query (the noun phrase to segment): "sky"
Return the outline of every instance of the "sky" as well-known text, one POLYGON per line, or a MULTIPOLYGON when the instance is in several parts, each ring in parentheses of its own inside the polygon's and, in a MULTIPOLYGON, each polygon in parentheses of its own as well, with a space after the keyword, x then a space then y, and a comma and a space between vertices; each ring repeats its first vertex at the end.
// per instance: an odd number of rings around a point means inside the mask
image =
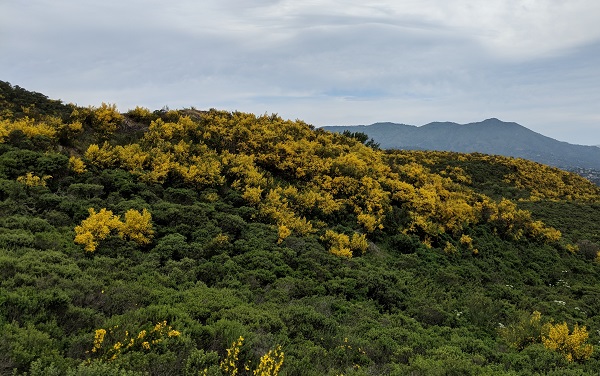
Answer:
POLYGON ((575 144, 600 145, 600 1, 594 0, 305 0, 102 0, 0 0, 0 79, 59 100, 84 106, 114 103, 123 112, 141 105, 150 109, 195 107, 266 114, 276 113, 287 119, 300 119, 316 126, 369 124, 383 121, 420 125, 435 121, 475 122, 494 117, 506 121, 513 121, 544 135, 575 144))

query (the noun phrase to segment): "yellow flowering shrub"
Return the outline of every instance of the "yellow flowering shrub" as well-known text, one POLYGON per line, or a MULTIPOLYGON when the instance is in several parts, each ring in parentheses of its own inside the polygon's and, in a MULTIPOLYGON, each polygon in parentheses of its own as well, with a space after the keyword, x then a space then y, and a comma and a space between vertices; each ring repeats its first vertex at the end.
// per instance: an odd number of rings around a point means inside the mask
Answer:
POLYGON ((45 187, 47 184, 47 180, 51 179, 53 177, 49 175, 45 175, 41 177, 33 174, 32 172, 28 172, 26 175, 20 176, 17 178, 17 182, 18 182, 28 187, 39 187, 37 186, 45 187))
POLYGON ((366 231, 371 232, 375 231, 378 228, 383 227, 379 221, 377 217, 371 214, 363 213, 361 213, 357 215, 357 220, 358 222, 366 231))
POLYGON ((237 375, 239 371, 238 368, 238 359, 241 347, 243 343, 244 338, 240 336, 237 341, 234 341, 231 346, 231 347, 226 350, 227 354, 225 358, 220 362, 220 368, 226 375, 233 376, 237 375))
POLYGON ((100 241, 107 238, 115 230, 120 237, 132 240, 141 245, 149 244, 153 235, 153 231, 151 221, 151 214, 144 208, 142 212, 132 209, 128 210, 125 214, 125 222, 121 221, 119 216, 104 208, 97 213, 94 208, 88 208, 89 217, 83 220, 80 225, 75 227, 75 231, 76 235, 74 240, 76 244, 83 244, 85 250, 91 252, 95 251, 100 241))
POLYGON ((77 133, 82 131, 83 130, 83 126, 81 122, 79 121, 74 121, 74 122, 66 124, 65 127, 66 130, 72 133, 77 133))
POLYGON ((150 243, 154 233, 152 226, 150 212, 145 209, 142 210, 142 213, 134 209, 130 209, 124 214, 125 220, 119 227, 119 236, 132 240, 141 245, 145 245, 150 243))
POLYGON ((546 349, 555 351, 563 355, 567 361, 584 361, 590 358, 593 352, 593 345, 587 343, 589 335, 585 326, 579 327, 576 323, 571 333, 566 322, 555 324, 549 322, 542 324, 540 312, 535 311, 528 317, 522 317, 520 321, 512 325, 500 328, 499 333, 509 344, 518 350, 522 350, 529 345, 535 343, 542 343, 546 349))
POLYGON ((86 172, 86 168, 85 164, 83 160, 75 156, 71 156, 69 159, 69 166, 72 171, 78 174, 82 174, 82 173, 86 172))
POLYGON ((368 243, 365 234, 362 234, 354 233, 351 238, 350 241, 350 248, 353 250, 359 251, 363 254, 367 251, 368 247, 368 243))
POLYGON ((37 121, 30 118, 27 117, 13 121, 7 120, 0 120, 0 142, 4 142, 4 139, 12 132, 17 130, 23 132, 27 137, 31 138, 37 136, 45 136, 54 139, 56 135, 56 129, 50 125, 44 122, 37 121))
POLYGON ((460 240, 459 240, 461 244, 468 246, 472 246, 472 239, 469 235, 463 234, 462 236, 461 234, 460 240))
POLYGON ((163 183, 166 179, 168 175, 173 169, 176 165, 173 160, 173 157, 169 154, 157 149, 158 150, 150 150, 149 155, 151 156, 150 163, 150 171, 142 173, 141 177, 142 181, 157 183, 163 183))
POLYGON ((92 108, 95 124, 103 131, 109 133, 114 133, 123 120, 123 116, 119 113, 115 104, 109 104, 102 102, 101 106, 97 108, 92 108))
POLYGON ((104 208, 97 213, 94 208, 88 208, 89 217, 83 220, 80 225, 75 227, 75 243, 84 245, 86 251, 95 252, 100 240, 107 238, 112 231, 120 228, 122 224, 118 216, 114 215, 111 211, 104 208))
POLYGON ((87 351, 100 359, 110 361, 115 359, 126 352, 134 351, 147 352, 152 350, 152 347, 178 337, 182 334, 168 325, 166 320, 158 322, 151 328, 140 330, 137 334, 131 333, 126 330, 124 332, 116 326, 108 329, 96 329, 95 334, 92 350, 87 351))
POLYGON ((278 228, 278 243, 280 243, 286 238, 290 235, 291 235, 291 231, 287 226, 283 225, 279 225, 278 228))
POLYGON ((281 350, 281 346, 277 346, 276 348, 271 350, 260 358, 260 362, 257 368, 253 372, 253 376, 274 376, 278 375, 282 365, 284 361, 284 354, 281 350))
POLYGON ((186 165, 177 165, 175 171, 188 183, 198 188, 209 186, 215 186, 223 183, 224 182, 221 170, 221 164, 216 156, 203 155, 202 157, 197 156, 191 157, 186 165))
POLYGON ((589 359, 593 352, 593 346, 587 343, 589 335, 585 326, 579 327, 576 323, 570 333, 567 322, 557 324, 547 323, 543 329, 545 333, 542 337, 542 343, 547 348, 558 352, 564 356, 569 362, 576 361, 583 361, 589 359))
MULTIPOLYGON (((237 191, 248 205, 258 210, 258 215, 272 224, 278 232, 278 243, 292 234, 303 235, 331 228, 335 219, 354 220, 353 224, 344 223, 368 235, 381 230, 390 222, 388 216, 401 208, 404 214, 401 222, 390 230, 419 236, 423 243, 444 249, 447 240, 450 244, 448 251, 461 245, 477 254, 474 246, 459 240, 472 226, 481 223, 489 223, 496 233, 514 240, 531 239, 543 242, 558 242, 561 232, 533 219, 530 212, 518 209, 515 203, 507 199, 497 202, 466 186, 473 180, 463 168, 449 165, 451 160, 466 160, 483 157, 458 155, 440 152, 414 152, 374 150, 351 138, 316 130, 301 121, 286 121, 275 115, 257 116, 250 114, 212 110, 206 112, 171 111, 152 121, 139 143, 127 145, 90 145, 85 154, 86 164, 101 167, 119 167, 129 171, 144 182, 161 183, 172 180, 197 189, 226 185, 237 191)), ((504 178, 531 188, 531 176, 537 174, 530 164, 499 158, 501 162, 521 173, 504 178)), ((118 122, 115 106, 103 104, 93 115, 113 123, 118 122)), ((128 115, 149 119, 149 112, 137 108, 128 115)), ((349 256, 348 246, 331 247, 336 254, 349 256)), ((551 183, 560 188, 558 180, 551 183)))
POLYGON ((149 109, 144 107, 137 106, 133 109, 130 109, 127 113, 127 115, 135 120, 140 121, 147 119, 149 119, 152 117, 152 113, 149 109))
MULTIPOLYGON (((226 349, 226 355, 219 364, 220 369, 224 375, 235 376, 244 371, 249 372, 251 369, 251 363, 250 361, 242 365, 239 364, 239 356, 244 339, 241 335, 237 340, 234 341, 228 349, 226 349)), ((284 361, 284 354, 280 346, 276 346, 261 357, 258 366, 252 371, 252 375, 257 376, 278 376, 284 361)), ((209 371, 207 368, 198 373, 202 375, 207 375, 209 371)))
POLYGON ((246 187, 242 195, 243 198, 250 203, 256 205, 260 203, 261 201, 263 189, 260 187, 246 187))
POLYGON ((325 234, 322 236, 322 240, 326 241, 329 245, 329 252, 337 256, 351 258, 352 254, 350 247, 350 239, 347 235, 338 233, 334 231, 330 230, 326 230, 325 234))
POLYGON ((348 235, 335 232, 331 230, 326 230, 324 235, 320 238, 329 245, 329 252, 337 256, 342 257, 350 258, 353 256, 353 252, 360 252, 364 254, 368 248, 368 243, 366 239, 366 235, 355 233, 350 238, 348 235))
POLYGON ((143 171, 150 157, 138 144, 130 144, 123 146, 117 146, 113 149, 122 167, 131 172, 139 174, 143 171))
POLYGON ((97 329, 95 332, 93 347, 91 351, 95 353, 96 352, 101 349, 102 345, 103 342, 106 335, 106 330, 104 329, 97 329))
POLYGON ((114 153, 114 148, 106 142, 100 147, 96 144, 91 144, 88 148, 84 154, 85 159, 87 159, 90 164, 103 168, 107 168, 112 167, 118 162, 118 156, 114 153))

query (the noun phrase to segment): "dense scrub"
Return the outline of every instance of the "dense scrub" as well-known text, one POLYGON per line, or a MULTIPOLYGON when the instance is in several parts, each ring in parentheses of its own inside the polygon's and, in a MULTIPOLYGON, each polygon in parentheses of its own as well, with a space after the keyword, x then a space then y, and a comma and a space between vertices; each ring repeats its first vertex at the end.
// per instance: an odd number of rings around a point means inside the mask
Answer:
POLYGON ((213 110, 150 111, 139 107, 124 114, 108 103, 96 108, 81 108, 4 85, 3 106, 0 129, 0 375, 143 375, 251 374, 322 375, 332 374, 465 375, 593 374, 600 366, 598 354, 592 347, 600 341, 599 271, 600 189, 575 175, 523 160, 473 154, 384 151, 364 145, 359 136, 330 134, 298 121, 213 110))

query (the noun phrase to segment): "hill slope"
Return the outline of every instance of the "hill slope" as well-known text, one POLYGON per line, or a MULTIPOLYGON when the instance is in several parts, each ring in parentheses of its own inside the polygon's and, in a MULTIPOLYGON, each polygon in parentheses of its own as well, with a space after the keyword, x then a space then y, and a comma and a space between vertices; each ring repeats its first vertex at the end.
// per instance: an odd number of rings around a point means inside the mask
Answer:
POLYGON ((66 106, 69 111, 39 110, 48 98, 22 93, 30 108, 27 114, 8 109, 0 122, 0 375, 231 375, 236 374, 291 375, 443 375, 570 375, 595 374, 600 366, 599 354, 590 345, 600 341, 600 264, 596 261, 600 240, 600 189, 574 174, 523 160, 474 154, 374 150, 353 139, 273 116, 189 109, 153 112, 139 107, 121 115, 111 104, 93 108, 66 106))
POLYGON ((331 126, 322 128, 330 131, 339 132, 346 130, 353 132, 362 132, 372 138, 384 148, 399 149, 432 150, 451 151, 467 153, 476 152, 509 156, 527 159, 567 169, 579 168, 600 169, 600 148, 592 146, 573 145, 565 142, 561 142, 534 132, 516 123, 503 122, 497 119, 488 119, 481 122, 462 124, 447 122, 434 122, 419 127, 401 124, 387 123, 377 123, 366 126, 331 126))

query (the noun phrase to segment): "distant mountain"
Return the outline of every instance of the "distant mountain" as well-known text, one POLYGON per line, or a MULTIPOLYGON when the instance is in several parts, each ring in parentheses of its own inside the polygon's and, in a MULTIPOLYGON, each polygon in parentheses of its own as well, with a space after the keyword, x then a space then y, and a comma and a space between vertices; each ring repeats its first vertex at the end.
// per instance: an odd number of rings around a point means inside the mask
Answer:
POLYGON ((595 169, 600 169, 600 147, 575 145, 553 139, 535 132, 523 126, 513 122, 504 122, 495 118, 491 118, 480 122, 465 124, 459 124, 451 122, 435 122, 420 126, 416 126, 386 122, 369 125, 345 126, 326 126, 321 128, 329 131, 336 132, 348 131, 365 133, 383 148, 390 149, 406 149, 451 151, 468 153, 477 152, 522 158, 566 169, 580 168, 595 169))

